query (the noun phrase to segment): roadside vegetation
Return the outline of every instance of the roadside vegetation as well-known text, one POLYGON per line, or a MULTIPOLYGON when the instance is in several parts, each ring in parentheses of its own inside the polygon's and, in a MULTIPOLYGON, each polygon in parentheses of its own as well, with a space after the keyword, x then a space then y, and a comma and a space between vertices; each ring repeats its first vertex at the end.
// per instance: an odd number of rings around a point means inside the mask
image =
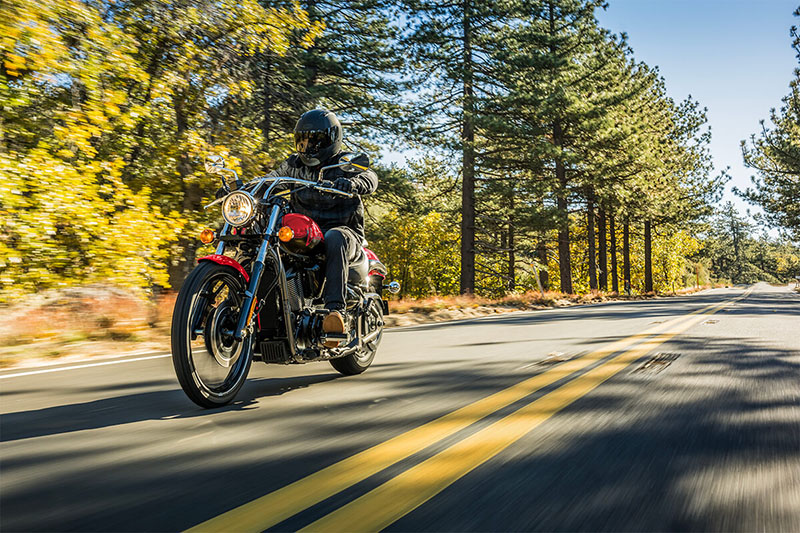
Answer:
MULTIPOLYGON (((742 144, 745 162, 756 171, 752 188, 738 193, 764 208, 765 215, 755 220, 718 201, 728 176, 713 170, 709 150, 710 132, 702 102, 672 99, 656 67, 637 60, 625 37, 600 28, 594 13, 605 4, 599 0, 469 0, 452 4, 431 0, 332 0, 328 2, 124 0, 107 3, 84 0, 8 0, 2 8, 0 52, 0 303, 10 318, 26 305, 45 311, 1 338, 7 349, 44 337, 55 343, 144 340, 167 319, 164 309, 199 256, 207 252, 196 237, 202 228, 219 226, 217 210, 202 211, 219 184, 201 164, 208 154, 221 153, 246 177, 262 175, 291 152, 290 130, 301 111, 322 105, 344 118, 348 148, 369 153, 382 182, 377 194, 367 198, 368 241, 403 287, 394 311, 540 306, 610 297, 676 293, 717 283, 787 282, 800 274, 798 71, 793 72, 789 93, 761 131, 742 144), (80 324, 65 310, 81 300, 80 324), (387 161, 392 150, 406 157, 403 166, 387 161), (82 297, 101 285, 103 297, 82 297)), ((789 32, 800 62, 800 41, 795 27, 789 32)))
MULTIPOLYGON (((143 300, 137 292, 106 285, 90 285, 73 288, 45 291, 32 298, 18 301, 5 307, 0 322, 0 368, 55 363, 97 356, 111 357, 168 350, 171 318, 175 299, 175 293, 166 293, 150 300, 143 300)), ((653 293, 628 296, 601 292, 568 295, 552 291, 515 293, 496 299, 471 295, 433 296, 425 298, 408 298, 389 301, 390 313, 386 318, 386 326, 393 327, 481 317, 516 311, 529 311, 621 300, 633 300, 684 295, 713 287, 707 285, 680 289, 677 293, 657 296, 653 293)), ((715 283, 714 287, 723 287, 726 283, 715 283)))

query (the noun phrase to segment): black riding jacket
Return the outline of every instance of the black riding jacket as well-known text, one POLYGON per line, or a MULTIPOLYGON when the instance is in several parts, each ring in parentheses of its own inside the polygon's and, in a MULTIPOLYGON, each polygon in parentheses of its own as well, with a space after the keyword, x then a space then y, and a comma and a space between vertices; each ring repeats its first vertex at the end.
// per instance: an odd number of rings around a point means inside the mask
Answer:
MULTIPOLYGON (((378 178, 375 172, 370 169, 356 173, 343 171, 340 167, 324 171, 322 179, 332 182, 341 177, 349 179, 353 185, 352 192, 357 194, 352 198, 328 194, 307 188, 291 192, 291 204, 294 211, 312 218, 324 232, 336 226, 347 226, 356 232, 359 236, 364 237, 364 208, 360 196, 373 193, 378 187, 378 178)), ((317 182, 319 167, 306 167, 296 155, 292 155, 272 172, 268 173, 265 177, 289 177, 317 182)), ((367 167, 369 162, 366 156, 343 152, 339 152, 321 166, 337 164, 341 157, 346 155, 350 157, 352 162, 367 167)))

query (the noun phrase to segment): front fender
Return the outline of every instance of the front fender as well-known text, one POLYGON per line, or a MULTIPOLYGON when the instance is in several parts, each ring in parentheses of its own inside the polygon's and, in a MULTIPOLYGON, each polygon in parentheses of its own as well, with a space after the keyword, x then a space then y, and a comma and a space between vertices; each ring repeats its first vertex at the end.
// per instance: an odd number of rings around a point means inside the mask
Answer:
POLYGON ((230 266, 237 270, 244 277, 245 281, 249 283, 250 277, 249 275, 239 262, 228 256, 217 254, 213 254, 196 259, 198 263, 202 261, 211 261, 221 265, 230 266))

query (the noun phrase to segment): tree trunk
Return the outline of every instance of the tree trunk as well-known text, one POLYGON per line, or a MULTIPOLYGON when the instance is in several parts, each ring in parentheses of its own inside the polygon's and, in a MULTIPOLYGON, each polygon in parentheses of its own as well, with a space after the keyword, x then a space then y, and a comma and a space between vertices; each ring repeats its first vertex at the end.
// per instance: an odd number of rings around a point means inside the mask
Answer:
POLYGON ((514 229, 512 224, 509 224, 508 231, 508 289, 511 293, 516 290, 515 281, 515 270, 514 229))
POLYGON ((647 219, 644 224, 644 258, 645 292, 649 293, 653 292, 652 262, 651 233, 651 222, 647 219))
POLYGON ((512 190, 509 200, 510 213, 508 227, 508 289, 511 293, 516 290, 515 281, 515 245, 514 222, 513 212, 514 208, 514 191, 512 190))
MULTIPOLYGON (((169 282, 173 290, 178 290, 194 266, 197 246, 197 238, 193 235, 189 236, 183 235, 178 240, 178 246, 181 251, 180 257, 173 259, 168 269, 169 282)), ((202 191, 197 183, 186 185, 187 179, 191 173, 192 167, 188 154, 184 153, 180 155, 177 169, 183 190, 182 213, 191 213, 199 210, 202 198, 202 191)), ((177 128, 176 135, 179 146, 183 146, 184 135, 188 127, 188 119, 185 114, 183 98, 177 97, 174 102, 174 107, 177 128)))
POLYGON ((463 52, 464 70, 463 88, 464 94, 462 134, 463 150, 463 164, 461 242, 461 264, 460 293, 465 294, 473 294, 475 290, 475 199, 474 195, 475 183, 475 172, 473 106, 473 93, 471 33, 471 23, 470 0, 463 0, 463 38, 464 48, 463 52))
POLYGON ((609 218, 609 230, 611 237, 611 263, 612 285, 612 292, 619 293, 618 273, 617 252, 617 239, 615 225, 615 218, 612 214, 609 218))
POLYGON ((626 217, 623 227, 623 271, 624 289, 627 295, 631 294, 630 256, 629 235, 629 223, 626 217))
POLYGON ((549 290, 549 276, 548 269, 547 246, 547 241, 543 237, 539 242, 536 250, 538 261, 542 265, 539 271, 539 280, 544 291, 549 290))
MULTIPOLYGON (((561 292, 570 295, 573 291, 571 275, 570 237, 569 230, 569 215, 567 193, 567 186, 566 171, 563 162, 559 157, 556 161, 556 175, 559 186, 557 193, 557 209, 559 217, 558 242, 558 251, 561 292)), ((560 124, 557 120, 553 127, 554 141, 557 147, 561 145, 561 131, 560 124)))
POLYGON ((589 199, 587 206, 587 234, 588 250, 589 272, 589 284, 591 290, 597 290, 598 288, 596 261, 595 230, 594 223, 594 205, 592 199, 589 199))
POLYGON ((599 270, 599 288, 604 291, 608 291, 608 276, 607 253, 606 217, 604 208, 601 206, 598 211, 598 242, 599 246, 598 250, 599 270))
MULTIPOLYGON (((572 293, 570 245, 568 209, 568 204, 566 196, 566 192, 562 190, 558 193, 557 202, 557 206, 561 219, 559 223, 558 238, 558 247, 559 269, 561 281, 561 292, 568 294, 572 293)), ((561 165, 557 164, 557 172, 561 165)), ((563 166, 561 170, 563 173, 563 166)))
POLYGON ((268 148, 272 121, 272 90, 270 82, 270 70, 271 66, 270 62, 269 49, 263 54, 264 68, 263 85, 264 83, 262 126, 262 133, 264 146, 268 148))
MULTIPOLYGON (((562 293, 571 294, 573 290, 571 276, 570 240, 569 229, 568 193, 566 171, 560 150, 563 143, 563 134, 561 120, 555 120, 552 127, 553 133, 553 143, 557 151, 555 162, 556 180, 558 185, 557 194, 557 209, 559 218, 558 241, 558 253, 561 289, 562 293)), ((549 27, 551 36, 556 37, 555 16, 555 7, 551 1, 549 5, 549 27)), ((550 52, 555 56, 556 46, 556 40, 552 39, 550 43, 550 52)))

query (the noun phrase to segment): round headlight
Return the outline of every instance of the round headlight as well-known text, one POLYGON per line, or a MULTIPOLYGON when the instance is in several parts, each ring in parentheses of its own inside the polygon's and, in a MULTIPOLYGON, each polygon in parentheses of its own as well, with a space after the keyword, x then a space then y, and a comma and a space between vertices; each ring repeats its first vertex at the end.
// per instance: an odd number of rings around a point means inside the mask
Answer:
POLYGON ((243 226, 249 223, 255 217, 255 200, 247 193, 240 191, 236 191, 229 195, 222 204, 222 213, 225 220, 232 226, 243 226))

